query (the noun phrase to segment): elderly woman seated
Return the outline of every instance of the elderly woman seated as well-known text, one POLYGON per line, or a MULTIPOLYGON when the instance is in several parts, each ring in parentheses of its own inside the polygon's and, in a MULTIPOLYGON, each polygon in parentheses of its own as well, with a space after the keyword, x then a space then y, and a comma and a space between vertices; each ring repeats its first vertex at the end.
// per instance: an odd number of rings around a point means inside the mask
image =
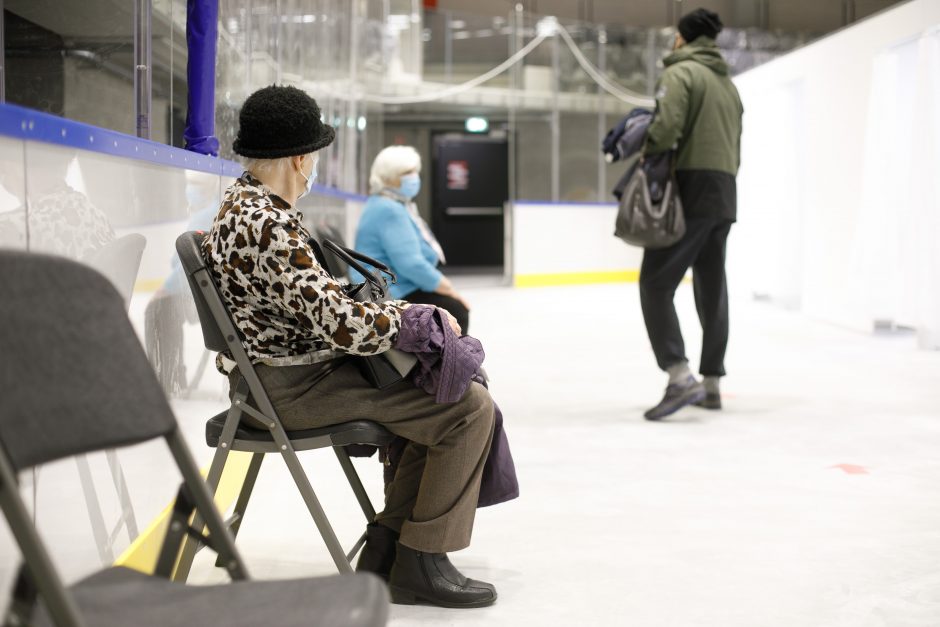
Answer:
POLYGON ((348 359, 336 369, 335 359, 350 355, 378 354, 395 347, 408 303, 397 301, 378 304, 354 302, 317 262, 295 205, 315 181, 319 151, 334 141, 334 129, 323 124, 317 102, 297 88, 270 86, 253 93, 243 105, 234 152, 248 158, 247 171, 229 187, 205 241, 204 255, 245 343, 245 347, 285 427, 290 430, 314 428, 363 418, 382 423, 391 432, 409 440, 396 475, 387 489, 385 508, 367 528, 367 542, 356 569, 374 572, 388 580, 393 601, 406 604, 421 601, 448 607, 481 607, 496 601, 494 586, 464 577, 449 561, 446 553, 469 546, 482 473, 494 429, 494 405, 486 389, 474 381, 455 404, 437 404, 434 397, 405 380, 383 389, 372 387, 348 359))
MULTIPOLYGON (((445 261, 444 252, 428 226, 418 213, 414 200, 420 189, 421 159, 416 150, 409 146, 389 146, 379 152, 372 165, 370 177, 371 195, 365 205, 357 230, 355 248, 361 252, 383 262, 395 272, 399 282, 391 286, 392 296, 414 303, 430 304, 443 308, 454 316, 464 333, 468 332, 470 306, 438 268, 445 261)), ((363 279, 352 272, 354 281, 363 279)))

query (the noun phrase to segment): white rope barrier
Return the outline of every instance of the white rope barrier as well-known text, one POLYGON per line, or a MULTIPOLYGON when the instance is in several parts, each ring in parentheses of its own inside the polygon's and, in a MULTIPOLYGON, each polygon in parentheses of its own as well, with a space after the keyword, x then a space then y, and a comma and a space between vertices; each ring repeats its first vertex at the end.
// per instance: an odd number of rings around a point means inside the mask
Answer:
POLYGON ((378 104, 402 105, 432 102, 465 93, 501 74, 517 63, 521 61, 546 39, 557 34, 561 36, 581 67, 601 88, 622 101, 635 106, 652 107, 656 103, 653 99, 623 88, 604 76, 584 55, 566 29, 553 18, 546 18, 546 24, 540 27, 540 33, 530 42, 502 63, 483 74, 465 82, 442 90, 422 95, 400 96, 390 96, 370 94, 363 95, 363 100, 378 104))
POLYGON ((627 103, 642 107, 651 107, 655 105, 654 99, 627 90, 612 82, 606 77, 588 60, 577 46, 572 37, 564 27, 558 24, 557 31, 565 42, 582 68, 599 86, 612 95, 627 103))
POLYGON ((548 37, 551 33, 542 33, 505 61, 482 75, 460 84, 433 93, 413 96, 396 96, 364 95, 363 99, 369 102, 381 104, 413 104, 431 102, 466 92, 488 81, 502 73, 521 60, 531 52, 548 37))

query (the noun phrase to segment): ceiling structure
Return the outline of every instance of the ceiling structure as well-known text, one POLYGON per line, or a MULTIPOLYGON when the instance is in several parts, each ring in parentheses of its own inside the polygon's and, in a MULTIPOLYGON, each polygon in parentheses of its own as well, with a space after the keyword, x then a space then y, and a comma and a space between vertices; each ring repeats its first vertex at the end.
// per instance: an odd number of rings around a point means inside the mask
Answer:
POLYGON ((755 28, 793 32, 822 33, 830 32, 896 4, 902 0, 475 0, 429 0, 424 3, 441 10, 488 15, 507 15, 518 3, 525 11, 603 24, 646 27, 661 27, 675 24, 678 17, 698 7, 704 7, 718 12, 726 26, 738 28, 755 28))

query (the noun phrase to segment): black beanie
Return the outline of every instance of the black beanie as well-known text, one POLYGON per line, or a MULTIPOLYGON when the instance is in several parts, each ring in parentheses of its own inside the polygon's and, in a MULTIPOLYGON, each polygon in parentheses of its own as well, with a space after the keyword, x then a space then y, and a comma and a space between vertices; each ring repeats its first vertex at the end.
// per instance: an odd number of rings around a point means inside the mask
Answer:
POLYGON ((687 14, 680 19, 678 23, 678 29, 680 34, 687 43, 691 43, 701 36, 706 36, 710 38, 715 39, 722 29, 723 25, 717 13, 708 10, 703 8, 699 8, 687 14))
POLYGON ((273 85, 257 90, 246 99, 240 111, 238 133, 233 145, 234 153, 250 158, 270 159, 308 154, 329 145, 335 138, 335 130, 321 121, 321 113, 316 101, 303 91, 294 87, 273 85))

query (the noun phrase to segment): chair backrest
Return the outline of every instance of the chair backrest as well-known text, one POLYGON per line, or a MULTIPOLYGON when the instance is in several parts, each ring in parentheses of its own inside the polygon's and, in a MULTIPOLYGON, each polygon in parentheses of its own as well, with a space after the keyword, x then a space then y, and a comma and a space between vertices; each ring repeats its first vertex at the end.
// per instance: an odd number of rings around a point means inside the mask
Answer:
MULTIPOLYGON (((206 348, 212 351, 221 352, 228 350, 226 338, 210 308, 205 295, 198 284, 200 280, 207 280, 209 284, 201 287, 215 286, 208 272, 201 250, 205 235, 197 230, 182 233, 176 240, 176 249, 194 299, 206 348), (207 276, 197 278, 203 271, 207 276)), ((235 330, 234 323, 231 330, 235 330)), ((217 294, 217 289, 212 290, 217 294)))
POLYGON ((0 398, 0 442, 16 470, 76 454, 137 443, 170 433, 177 427, 171 409, 124 309, 122 298, 107 278, 88 266, 60 257, 13 251, 0 251, 0 380, 6 382, 0 398))
POLYGON ((226 351, 232 356, 241 375, 249 387, 258 409, 270 417, 277 419, 277 414, 246 352, 240 335, 215 281, 208 269, 202 254, 203 232, 185 232, 177 238, 176 248, 195 301, 206 348, 217 352, 226 351))
POLYGON ((94 252, 85 259, 86 263, 97 270, 109 279, 121 295, 125 303, 125 309, 129 306, 147 239, 142 234, 132 233, 115 239, 94 252))
MULTIPOLYGON (((344 238, 337 228, 324 222, 315 226, 315 232, 318 243, 322 245, 323 241, 328 240, 335 242, 341 246, 345 246, 344 238)), ((327 269, 334 278, 348 278, 349 274, 349 269, 346 263, 332 254, 326 254, 325 258, 327 269)))
POLYGON ((122 298, 108 279, 93 269, 62 257, 0 250, 0 379, 6 383, 0 398, 0 507, 24 559, 7 618, 11 624, 29 624, 37 590, 56 626, 83 627, 77 605, 56 570, 17 489, 16 472, 35 465, 78 454, 134 444, 163 435, 184 481, 173 509, 174 518, 161 549, 155 573, 168 577, 180 549, 180 540, 194 506, 205 521, 220 559, 233 578, 246 579, 248 574, 177 426, 172 411, 126 314, 122 298))

